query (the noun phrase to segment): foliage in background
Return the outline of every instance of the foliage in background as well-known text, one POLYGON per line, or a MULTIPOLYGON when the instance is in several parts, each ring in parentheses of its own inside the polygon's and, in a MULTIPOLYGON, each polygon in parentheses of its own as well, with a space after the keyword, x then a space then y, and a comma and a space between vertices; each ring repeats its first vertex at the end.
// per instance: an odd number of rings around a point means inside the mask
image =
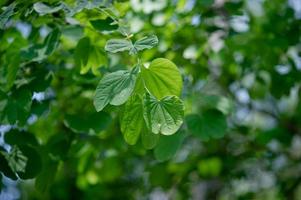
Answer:
POLYGON ((301 73, 301 11, 299 1, 235 0, 173 0, 133 0, 129 1, 97 0, 60 1, 56 0, 39 1, 5 0, 0 2, 0 105, 1 138, 0 143, 0 173, 2 196, 7 194, 14 182, 20 190, 14 194, 31 199, 152 199, 163 197, 173 199, 300 199, 301 193, 301 135, 301 106, 299 102, 301 73))

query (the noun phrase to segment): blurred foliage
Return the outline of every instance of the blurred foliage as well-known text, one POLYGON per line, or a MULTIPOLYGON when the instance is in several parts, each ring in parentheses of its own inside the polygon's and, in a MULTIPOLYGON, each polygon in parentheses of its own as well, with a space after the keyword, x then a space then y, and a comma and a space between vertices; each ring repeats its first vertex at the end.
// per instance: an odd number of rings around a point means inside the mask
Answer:
POLYGON ((301 93, 300 89, 301 71, 301 3, 297 0, 132 0, 42 0, 1 0, 0 5, 0 189, 0 199, 216 199, 223 200, 242 199, 275 200, 290 199, 301 200, 301 93))

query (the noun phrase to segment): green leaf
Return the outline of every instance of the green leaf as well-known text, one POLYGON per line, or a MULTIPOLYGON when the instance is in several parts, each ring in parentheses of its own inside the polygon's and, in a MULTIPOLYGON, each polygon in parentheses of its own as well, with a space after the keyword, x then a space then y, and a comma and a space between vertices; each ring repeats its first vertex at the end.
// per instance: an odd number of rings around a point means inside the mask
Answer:
POLYGON ((0 170, 5 176, 10 178, 14 180, 17 180, 17 176, 16 175, 12 170, 9 165, 7 160, 6 160, 5 156, 7 153, 1 146, 0 149, 0 170))
POLYGON ((17 146, 13 146, 10 152, 9 153, 5 153, 4 156, 13 172, 17 173, 18 172, 24 172, 25 170, 26 164, 28 159, 23 153, 17 146))
POLYGON ((16 3, 14 3, 16 2, 12 3, 7 7, 5 9, 0 15, 0 29, 4 29, 6 24, 10 18, 14 13, 14 8, 15 10, 16 3))
POLYGON ((13 129, 6 133, 5 133, 4 137, 4 141, 8 144, 13 145, 25 145, 38 146, 38 142, 35 136, 32 134, 28 132, 24 131, 20 131, 16 129, 13 129))
POLYGON ((211 109, 206 111, 201 115, 201 116, 197 114, 188 115, 186 118, 186 122, 189 130, 190 132, 198 137, 202 140, 207 141, 211 138, 220 138, 224 136, 226 132, 227 128, 227 124, 225 115, 220 111, 215 109, 211 109))
POLYGON ((76 66, 80 67, 85 66, 86 66, 89 58, 90 43, 90 39, 87 37, 83 37, 85 38, 80 39, 75 49, 74 57, 76 66))
POLYGON ((90 22, 94 29, 98 30, 99 31, 109 31, 116 30, 118 28, 118 24, 113 24, 114 22, 115 21, 111 18, 109 17, 105 19, 90 20, 90 22))
POLYGON ((19 147, 22 152, 27 159, 26 167, 25 167, 24 171, 22 171, 18 172, 18 176, 22 179, 31 179, 36 177, 40 172, 42 168, 42 160, 40 155, 37 151, 37 150, 29 146, 25 145, 20 145, 19 147))
POLYGON ((151 132, 156 134, 160 133, 164 135, 171 135, 175 133, 179 129, 183 122, 184 110, 184 105, 182 101, 176 96, 166 96, 160 100, 158 100, 153 96, 148 93, 144 94, 144 117, 146 124, 148 128, 151 132))
POLYGON ((53 31, 48 34, 45 40, 44 45, 45 51, 45 55, 49 55, 53 53, 53 52, 57 47, 59 44, 59 39, 61 35, 61 33, 58 28, 55 28, 53 31))
POLYGON ((78 25, 72 25, 68 26, 66 24, 63 28, 62 26, 62 34, 67 37, 75 41, 79 40, 83 35, 83 27, 82 27, 78 25))
POLYGON ((33 5, 34 10, 40 14, 40 15, 44 15, 53 13, 57 12, 63 8, 62 4, 58 5, 60 6, 51 7, 41 2, 38 2, 33 5))
POLYGON ((149 67, 141 67, 141 75, 144 81, 146 87, 150 92, 153 95, 157 98, 160 99, 168 95, 174 95, 178 96, 181 94, 182 86, 182 78, 180 73, 176 65, 169 60, 164 58, 159 58, 152 61, 149 67))
POLYGON ((133 95, 126 103, 124 108, 123 115, 121 121, 121 131, 123 134, 125 140, 128 144, 133 145, 137 142, 138 139, 144 124, 143 115, 143 108, 142 99, 138 96, 140 95, 133 95))
POLYGON ((141 134, 141 140, 143 145, 145 149, 152 149, 156 146, 158 141, 160 137, 160 135, 158 134, 154 134, 148 130, 145 126, 145 124, 144 124, 141 134))
POLYGON ((7 61, 8 65, 7 66, 7 90, 9 90, 13 85, 16 78, 17 73, 20 65, 20 54, 18 52, 14 52, 11 56, 11 54, 9 54, 9 57, 7 61))
POLYGON ((99 113, 86 114, 86 113, 82 115, 66 115, 65 117, 64 124, 73 131, 77 133, 90 133, 90 132, 94 133, 98 133, 101 131, 106 129, 111 122, 112 119, 111 119, 110 115, 104 112, 97 112, 99 113))
POLYGON ((55 178, 56 172, 57 174, 58 163, 49 159, 50 160, 46 160, 43 164, 43 168, 42 172, 38 175, 35 182, 35 186, 38 190, 42 192, 46 192, 49 188, 53 182, 55 178))
POLYGON ((222 162, 220 158, 216 157, 210 157, 212 158, 207 158, 199 161, 197 165, 198 170, 199 174, 203 177, 215 177, 219 175, 222 169, 222 162))
POLYGON ((170 136, 164 136, 160 137, 160 138, 157 145, 154 150, 154 154, 156 159, 160 161, 165 161, 170 159, 175 155, 177 151, 180 147, 185 137, 185 135, 183 131, 179 131, 175 134, 170 136))
POLYGON ((130 40, 122 39, 111 39, 109 40, 108 40, 105 46, 105 50, 109 52, 114 53, 125 51, 130 51, 133 47, 133 45, 131 41, 130 40))
POLYGON ((74 55, 75 63, 78 68, 80 68, 80 73, 83 74, 87 73, 92 67, 92 70, 93 74, 98 75, 101 73, 97 71, 99 67, 107 64, 107 60, 103 53, 101 52, 99 48, 97 48, 90 43, 90 38, 86 37, 80 40, 77 45, 75 51, 74 55))
POLYGON ((132 93, 134 89, 138 71, 138 67, 134 67, 131 71, 127 70, 122 70, 111 73, 104 76, 99 83, 96 89, 94 99, 94 105, 97 111, 101 111, 106 105, 110 103, 112 105, 121 105, 126 102, 132 93))
POLYGON ((151 36, 147 36, 142 38, 138 40, 134 43, 134 47, 137 51, 141 51, 145 49, 150 49, 154 47, 154 46, 158 44, 158 40, 157 36, 153 35, 149 35, 151 36))
POLYGON ((14 124, 17 123, 21 126, 25 124, 30 113, 30 110, 32 102, 32 96, 31 92, 26 89, 20 88, 19 89, 13 92, 11 96, 7 97, 7 102, 4 101, 5 105, 1 114, 1 121, 4 123, 14 124))

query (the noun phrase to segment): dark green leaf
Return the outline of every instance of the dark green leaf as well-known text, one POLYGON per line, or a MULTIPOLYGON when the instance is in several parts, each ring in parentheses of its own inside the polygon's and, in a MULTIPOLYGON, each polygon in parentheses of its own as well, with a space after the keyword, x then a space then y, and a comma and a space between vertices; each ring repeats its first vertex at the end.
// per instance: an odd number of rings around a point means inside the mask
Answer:
POLYGON ((157 160, 161 161, 165 161, 170 159, 175 155, 177 151, 180 147, 182 143, 185 136, 185 134, 183 131, 179 131, 173 135, 169 136, 161 136, 159 140, 157 145, 154 150, 154 154, 157 160))
POLYGON ((109 17, 105 19, 90 20, 90 22, 93 27, 94 28, 99 31, 109 31, 116 30, 118 28, 118 24, 113 24, 114 22, 114 20, 109 17))
POLYGON ((98 133, 101 131, 106 129, 111 122, 111 118, 110 115, 104 112, 97 112, 99 113, 85 114, 80 116, 78 115, 66 115, 64 122, 65 125, 72 130, 77 133, 87 133, 91 132, 94 133, 98 133))
POLYGON ((49 160, 48 160, 43 163, 43 168, 42 172, 38 175, 35 182, 35 186, 39 191, 43 192, 43 193, 47 191, 53 182, 55 178, 57 172, 58 164, 59 163, 49 160))
POLYGON ((58 28, 56 28, 51 32, 49 33, 45 40, 44 45, 45 50, 45 54, 48 55, 52 54, 54 50, 58 47, 59 43, 59 40, 61 33, 58 28))
POLYGON ((18 172, 18 176, 22 179, 31 179, 36 177, 40 172, 42 168, 42 162, 40 154, 33 148, 26 145, 20 145, 19 147, 22 152, 27 159, 26 167, 25 167, 24 171, 22 171, 18 172))
POLYGON ((227 123, 225 115, 221 112, 217 110, 210 109, 210 110, 205 111, 201 116, 196 114, 190 115, 186 117, 186 120, 188 128, 191 132, 193 134, 197 136, 201 139, 205 141, 207 141, 211 138, 220 138, 224 136, 226 132, 227 128, 227 123))
POLYGON ((4 137, 4 141, 8 144, 12 145, 25 145, 38 146, 38 142, 34 135, 28 132, 24 131, 20 131, 16 129, 13 129, 6 133, 5 133, 4 137))
POLYGON ((80 39, 75 49, 74 57, 76 65, 79 67, 86 66, 89 58, 90 43, 90 39, 87 37, 80 39))

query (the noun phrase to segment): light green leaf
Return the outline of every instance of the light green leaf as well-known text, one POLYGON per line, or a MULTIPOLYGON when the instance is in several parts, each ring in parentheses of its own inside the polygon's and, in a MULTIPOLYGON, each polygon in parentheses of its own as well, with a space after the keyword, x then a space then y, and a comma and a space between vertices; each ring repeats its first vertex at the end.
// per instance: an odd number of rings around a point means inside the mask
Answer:
POLYGON ((150 49, 154 47, 154 46, 158 44, 158 40, 157 36, 153 35, 149 35, 151 36, 147 36, 142 38, 138 40, 134 43, 134 46, 137 51, 141 51, 145 49, 150 49))
POLYGON ((133 45, 131 41, 130 40, 122 39, 110 39, 112 40, 108 40, 105 46, 105 50, 109 52, 114 53, 125 51, 130 51, 133 47, 133 45))
POLYGON ((23 154, 17 146, 13 146, 13 147, 9 153, 5 153, 4 156, 8 163, 8 164, 13 171, 13 172, 17 173, 18 172, 24 172, 25 170, 26 164, 28 159, 23 154))
POLYGON ((93 73, 94 75, 98 75, 101 73, 97 70, 102 66, 107 65, 107 60, 102 51, 98 48, 92 45, 89 38, 85 37, 80 40, 77 45, 75 51, 74 57, 76 66, 80 69, 80 73, 83 74, 87 73, 91 68, 93 73))
POLYGON ((160 133, 164 135, 171 135, 175 133, 180 127, 183 122, 184 110, 184 105, 182 101, 176 96, 166 96, 160 100, 158 100, 153 96, 148 93, 144 94, 144 117, 146 124, 148 128, 151 132, 156 134, 160 133))
POLYGON ((183 131, 179 131, 175 134, 170 136, 164 136, 160 137, 160 138, 157 145, 154 150, 154 154, 156 159, 160 161, 164 161, 170 159, 175 155, 177 151, 180 147, 182 143, 185 136, 185 135, 183 131))
POLYGON ((134 95, 126 102, 121 122, 121 130, 123 134, 125 140, 128 144, 133 145, 137 142, 143 126, 144 125, 143 114, 143 110, 142 99, 138 96, 140 95, 134 95))
POLYGON ((111 73, 104 76, 99 83, 96 89, 94 99, 94 105, 97 111, 101 111, 109 102, 112 105, 120 105, 126 102, 132 93, 134 89, 138 71, 138 67, 134 67, 131 71, 127 70, 122 70, 111 73))
POLYGON ((63 8, 62 4, 59 5, 55 7, 51 7, 43 3, 39 2, 35 3, 33 6, 34 10, 40 14, 41 15, 49 14, 57 12, 63 8))
POLYGON ((180 73, 176 65, 169 60, 164 58, 159 58, 154 60, 153 60, 148 68, 144 67, 141 67, 141 74, 144 81, 145 85, 147 88, 156 98, 160 99, 168 95, 174 95, 178 96, 181 94, 182 86, 182 78, 180 73))
POLYGON ((225 115, 220 111, 215 109, 211 109, 204 112, 203 112, 201 116, 197 114, 188 115, 186 118, 186 122, 189 130, 190 132, 198 137, 202 140, 207 141, 211 138, 220 138, 224 136, 226 132, 227 128, 227 123, 225 115))

